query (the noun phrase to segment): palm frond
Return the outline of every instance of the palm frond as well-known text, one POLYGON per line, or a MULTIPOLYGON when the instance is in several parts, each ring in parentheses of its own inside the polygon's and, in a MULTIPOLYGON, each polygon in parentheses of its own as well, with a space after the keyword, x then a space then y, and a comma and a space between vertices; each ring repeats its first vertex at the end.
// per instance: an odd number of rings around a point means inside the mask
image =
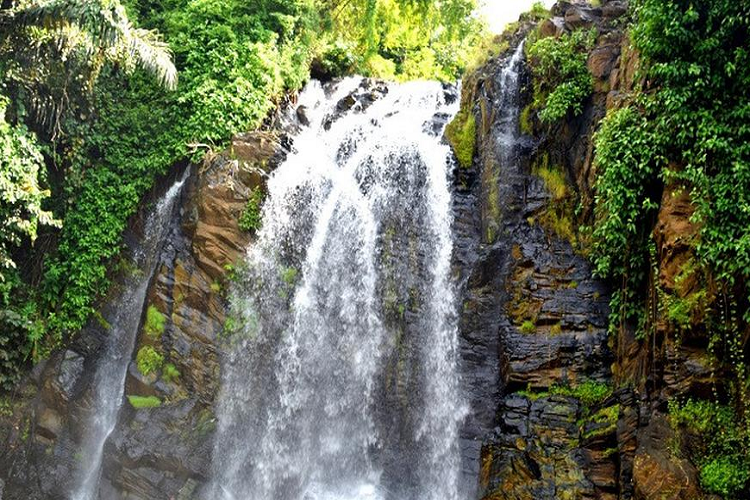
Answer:
POLYGON ((172 61, 172 55, 168 45, 162 41, 156 32, 143 29, 131 29, 128 33, 128 49, 131 56, 143 69, 152 74, 157 78, 161 85, 170 90, 174 90, 177 85, 177 71, 172 61))
POLYGON ((11 21, 2 23, 2 31, 17 30, 35 27, 57 32, 61 34, 73 26, 87 33, 91 42, 84 47, 89 58, 102 50, 112 49, 116 52, 123 49, 132 62, 154 75, 162 85, 168 89, 175 89, 177 81, 177 74, 168 45, 161 40, 156 32, 135 28, 128 19, 124 8, 118 1, 86 0, 53 0, 37 3, 16 11, 11 21))

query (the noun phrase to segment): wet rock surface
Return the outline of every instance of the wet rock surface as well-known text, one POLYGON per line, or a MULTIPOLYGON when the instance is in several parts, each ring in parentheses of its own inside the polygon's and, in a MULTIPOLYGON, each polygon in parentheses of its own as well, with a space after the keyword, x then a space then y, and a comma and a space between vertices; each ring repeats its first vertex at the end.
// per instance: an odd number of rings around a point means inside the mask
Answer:
MULTIPOLYGON (((154 308, 163 319, 163 330, 155 340, 145 333, 144 317, 126 379, 125 398, 117 425, 105 444, 100 497, 145 499, 168 498, 190 498, 209 474, 214 426, 213 404, 218 390, 219 372, 217 340, 222 331, 226 313, 224 293, 227 271, 240 260, 252 235, 240 229, 237 222, 253 189, 264 189, 266 176, 285 154, 277 133, 255 132, 234 137, 230 150, 208 159, 203 166, 195 167, 181 204, 169 224, 168 233, 143 306, 146 317, 148 308, 154 308), (147 344, 163 356, 162 369, 146 376, 140 373, 135 359, 138 350, 147 344), (160 406, 153 408, 137 408, 128 402, 127 396, 156 397, 160 406), (165 377, 167 364, 175 370, 165 377)), ((67 499, 78 471, 78 446, 93 410, 91 396, 93 366, 102 354, 106 325, 93 321, 65 351, 57 353, 36 369, 39 376, 26 382, 29 398, 18 404, 16 429, 7 435, 0 462, 4 468, 5 499, 67 499)), ((126 241, 137 248, 139 221, 135 220, 126 241)), ((105 302, 104 310, 118 307, 117 285, 105 302)), ((172 182, 166 178, 161 192, 172 182)), ((153 200, 161 194, 157 188, 153 200)))

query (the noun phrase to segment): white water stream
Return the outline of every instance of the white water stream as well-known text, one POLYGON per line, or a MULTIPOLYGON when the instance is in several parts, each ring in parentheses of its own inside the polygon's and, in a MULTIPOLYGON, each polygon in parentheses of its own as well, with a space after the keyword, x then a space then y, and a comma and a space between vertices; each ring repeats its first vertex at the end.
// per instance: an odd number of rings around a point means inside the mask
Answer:
POLYGON ((208 498, 242 500, 456 500, 462 497, 459 485, 460 461, 457 432, 467 409, 458 391, 456 304, 450 266, 452 249, 450 177, 453 161, 449 147, 441 141, 443 122, 457 111, 458 104, 438 82, 389 83, 387 92, 363 110, 360 104, 336 119, 330 120, 341 100, 357 89, 362 79, 348 77, 328 95, 313 81, 299 97, 310 123, 294 140, 294 150, 272 175, 262 215, 263 224, 232 297, 235 319, 223 368, 212 484, 208 498))
POLYGON ((179 194, 188 174, 187 169, 180 180, 176 181, 159 201, 145 222, 143 238, 134 255, 135 264, 139 272, 127 279, 119 304, 114 313, 104 319, 111 325, 105 340, 104 355, 100 357, 94 374, 90 416, 79 454, 80 467, 75 488, 70 496, 70 500, 94 500, 99 498, 99 486, 104 445, 115 427, 124 397, 124 388, 127 371, 134 347, 148 286, 165 233, 167 225, 179 194))

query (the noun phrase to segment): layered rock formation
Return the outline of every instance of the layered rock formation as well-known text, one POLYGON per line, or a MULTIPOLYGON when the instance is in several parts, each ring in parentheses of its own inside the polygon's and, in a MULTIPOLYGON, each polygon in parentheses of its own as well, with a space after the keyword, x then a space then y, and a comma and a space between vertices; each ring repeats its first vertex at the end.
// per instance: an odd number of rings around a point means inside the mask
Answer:
MULTIPOLYGON (((464 391, 471 407, 461 435, 465 479, 483 500, 519 499, 675 499, 700 497, 695 467, 669 450, 675 435, 664 414, 666 399, 685 394, 707 394, 714 382, 704 340, 697 336, 676 341, 670 324, 660 321, 653 343, 644 343, 627 331, 615 339, 607 335, 609 287, 592 276, 591 265, 581 253, 581 246, 558 234, 544 219, 562 203, 537 174, 549 164, 560 168, 581 206, 577 220, 590 220, 596 176, 592 136, 607 111, 622 105, 641 82, 637 80, 638 56, 631 50, 624 21, 627 5, 621 0, 608 0, 598 7, 561 1, 553 9, 551 18, 538 23, 526 19, 507 38, 510 47, 465 80, 462 106, 475 114, 477 150, 472 166, 456 170, 454 188, 454 270, 459 282, 460 343, 464 391), (532 118, 525 135, 516 132, 510 152, 503 149, 509 120, 518 128, 519 113, 532 100, 529 68, 521 63, 514 115, 509 117, 501 78, 515 48, 533 28, 542 36, 558 36, 572 29, 596 27, 598 38, 587 59, 595 87, 581 114, 548 128, 532 118)), ((215 419, 213 408, 219 382, 220 339, 226 317, 227 274, 242 255, 252 236, 236 224, 251 195, 278 161, 289 142, 271 132, 255 132, 236 137, 228 151, 211 157, 193 172, 148 289, 142 324, 151 308, 164 318, 163 332, 155 339, 141 331, 128 371, 125 395, 159 398, 161 406, 140 409, 126 402, 104 452, 103 489, 108 498, 198 498, 209 472, 215 419), (145 376, 137 368, 136 353, 148 346, 163 356, 162 369, 145 376)), ((67 498, 70 478, 77 466, 76 447, 91 409, 91 371, 101 353, 107 325, 94 321, 65 349, 41 364, 0 410, 0 499, 67 498)), ((698 229, 690 222, 691 204, 685 193, 671 186, 665 189, 654 233, 659 259, 656 280, 669 293, 690 294, 695 284, 674 282, 680 270, 691 258, 689 239, 698 229)), ((388 88, 382 86, 363 89, 339 102, 341 113, 367 106, 388 88)), ((144 205, 127 238, 132 253, 138 245, 139 220, 168 183, 168 178, 144 205)), ((104 304, 104 310, 118 307, 116 286, 104 304)), ((295 120, 305 125, 305 110, 299 108, 295 120)))

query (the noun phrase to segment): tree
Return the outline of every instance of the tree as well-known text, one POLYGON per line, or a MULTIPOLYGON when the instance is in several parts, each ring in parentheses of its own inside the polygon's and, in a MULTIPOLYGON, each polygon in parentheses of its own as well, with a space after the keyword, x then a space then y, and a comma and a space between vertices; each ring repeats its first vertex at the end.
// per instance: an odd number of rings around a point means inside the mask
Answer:
POLYGON ((177 74, 169 48, 154 31, 137 28, 133 26, 119 0, 33 0, 10 8, 0 9, 0 59, 4 64, 4 78, 28 103, 38 122, 49 126, 54 136, 60 129, 63 114, 69 106, 82 98, 92 89, 104 65, 110 63, 129 71, 139 67, 155 76, 165 88, 174 89, 177 83, 177 74))

